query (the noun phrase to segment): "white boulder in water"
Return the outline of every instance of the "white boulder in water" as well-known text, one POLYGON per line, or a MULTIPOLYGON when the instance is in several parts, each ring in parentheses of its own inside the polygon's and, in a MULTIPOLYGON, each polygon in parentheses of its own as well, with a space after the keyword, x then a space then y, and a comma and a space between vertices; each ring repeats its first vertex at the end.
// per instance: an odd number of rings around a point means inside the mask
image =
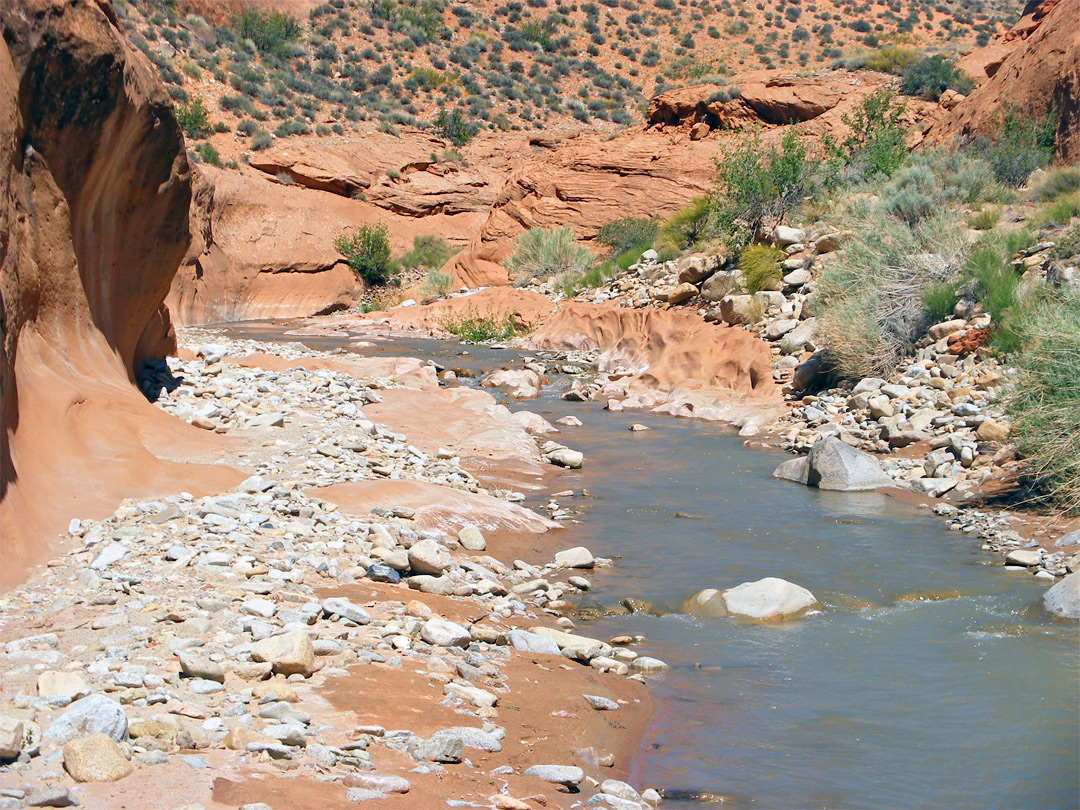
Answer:
POLYGON ((756 620, 767 620, 778 619, 800 615, 819 602, 809 590, 780 578, 768 577, 757 581, 745 583, 726 590, 706 589, 695 595, 687 605, 688 612, 700 616, 713 616, 736 615, 756 620))

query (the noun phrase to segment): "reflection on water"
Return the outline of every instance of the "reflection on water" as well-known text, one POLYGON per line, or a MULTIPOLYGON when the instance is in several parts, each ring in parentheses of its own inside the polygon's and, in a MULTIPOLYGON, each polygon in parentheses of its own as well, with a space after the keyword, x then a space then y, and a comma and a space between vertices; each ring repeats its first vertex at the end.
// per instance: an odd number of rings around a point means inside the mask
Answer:
MULTIPOLYGON (((596 571, 594 595, 610 607, 628 596, 674 612, 690 595, 706 587, 724 588, 766 576, 783 577, 812 590, 824 609, 795 622, 762 626, 729 619, 699 621, 677 613, 606 616, 582 627, 590 635, 644 634, 649 652, 671 663, 672 670, 654 683, 659 709, 634 778, 678 792, 664 807, 701 807, 693 793, 727 798, 726 807, 1075 807, 1080 804, 1078 627, 1049 619, 1037 605, 1045 587, 1030 576, 989 567, 973 538, 947 531, 939 519, 880 495, 828 493, 773 480, 769 474, 785 455, 742 447, 739 439, 718 426, 639 413, 608 414, 595 403, 563 402, 551 391, 541 399, 509 407, 533 409, 551 419, 573 413, 586 426, 562 431, 559 440, 587 454, 584 470, 566 473, 555 488, 588 488, 590 498, 562 502, 583 511, 582 522, 561 535, 560 542, 587 545, 597 554, 619 558, 614 571, 596 571), (632 422, 648 424, 650 432, 629 433, 632 422)), ((463 358, 454 342, 392 341, 358 353, 411 353, 479 371, 508 362, 506 351, 470 347, 463 358)), ((314 348, 338 348, 343 340, 303 340, 314 348)))

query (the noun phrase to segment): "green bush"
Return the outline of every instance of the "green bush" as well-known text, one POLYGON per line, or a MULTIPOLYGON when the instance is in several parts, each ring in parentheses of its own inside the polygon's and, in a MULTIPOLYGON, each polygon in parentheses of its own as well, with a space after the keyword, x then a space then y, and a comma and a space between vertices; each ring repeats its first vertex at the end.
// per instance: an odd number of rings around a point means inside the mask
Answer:
POLYGON ((699 245, 704 239, 708 229, 711 207, 710 198, 702 196, 694 199, 674 214, 660 226, 655 242, 656 249, 660 255, 660 261, 665 261, 675 257, 685 250, 699 245))
POLYGON ((1006 232, 992 232, 983 236, 970 251, 964 263, 962 275, 964 280, 972 284, 975 296, 994 321, 993 346, 1000 351, 1007 352, 1014 350, 1019 344, 1019 338, 1016 330, 1017 322, 1023 319, 1021 309, 1017 305, 1017 293, 1021 276, 1012 266, 1012 256, 1033 242, 1034 236, 1030 230, 1006 232))
POLYGON ((273 143, 273 139, 270 133, 264 129, 257 129, 252 133, 251 142, 252 149, 256 151, 261 151, 270 147, 273 143))
POLYGON ((1053 155, 1055 131, 1057 126, 1057 112, 1053 110, 1040 120, 1026 117, 1014 106, 1007 104, 1000 125, 994 135, 978 137, 974 144, 975 149, 989 163, 996 179, 1007 186, 1014 188, 1021 186, 1032 172, 1047 165, 1053 155))
POLYGON ((804 143, 792 128, 782 136, 778 145, 764 146, 757 132, 743 139, 717 162, 717 187, 712 198, 710 223, 732 251, 740 250, 761 232, 781 223, 789 212, 815 191, 814 177, 820 164, 810 155, 804 143))
POLYGON ((955 283, 946 281, 930 282, 923 289, 920 295, 920 301, 928 319, 934 324, 951 318, 957 301, 955 287, 955 283))
POLYGON ((904 72, 899 91, 904 95, 915 96, 932 101, 937 101, 946 90, 951 89, 966 95, 971 92, 974 85, 972 80, 941 54, 921 59, 913 64, 904 72))
POLYGON ((742 286, 745 292, 752 294, 769 288, 774 281, 778 281, 782 278, 782 274, 780 262, 786 257, 783 251, 770 245, 750 245, 744 249, 738 260, 742 286))
POLYGON ((621 253, 642 244, 651 245, 656 238, 659 230, 659 225, 655 220, 643 218, 625 218, 607 223, 599 228, 596 238, 597 242, 612 248, 615 253, 621 253))
POLYGON ((967 216, 966 221, 969 227, 975 230, 987 231, 993 229, 997 224, 1000 219, 1000 212, 992 209, 983 209, 976 213, 967 216))
POLYGON ((515 319, 513 313, 495 312, 480 313, 474 305, 470 305, 460 316, 449 313, 441 320, 440 325, 444 330, 456 336, 465 343, 478 343, 491 340, 504 340, 516 335, 515 319))
POLYGON ((334 240, 334 247, 344 257, 351 268, 368 284, 382 284, 388 280, 390 273, 390 250, 388 228, 382 224, 369 225, 365 223, 352 233, 343 233, 334 240))
POLYGON ((479 124, 470 120, 458 110, 448 112, 444 109, 440 109, 433 122, 434 128, 439 135, 457 146, 462 146, 472 139, 479 130, 479 124))
POLYGON ((576 245, 573 232, 568 226, 556 229, 531 228, 516 239, 514 254, 504 263, 513 280, 518 283, 525 282, 534 277, 544 280, 555 274, 570 271, 580 274, 592 265, 592 255, 587 248, 576 245))
POLYGON ((1020 330, 1020 350, 1015 360, 1021 376, 1007 398, 1006 406, 1013 425, 1011 438, 1030 465, 1030 477, 1058 508, 1070 513, 1080 512, 1080 417, 1080 320, 1080 293, 1073 289, 1046 298, 1025 320, 1020 330))
POLYGON ((907 160, 906 131, 900 120, 904 110, 902 105, 895 103, 892 88, 885 87, 864 98, 853 114, 844 113, 842 120, 850 132, 840 143, 828 136, 821 138, 830 159, 828 185, 835 188, 844 180, 870 180, 891 177, 907 160))
POLYGON ((1080 215, 1080 191, 1061 195, 1043 211, 1040 218, 1041 222, 1047 225, 1067 225, 1075 217, 1080 215))
POLYGON ((256 10, 242 10, 235 19, 233 27, 236 34, 241 40, 251 40, 260 52, 283 58, 288 55, 288 44, 301 38, 301 29, 296 19, 289 15, 281 12, 262 13, 256 10))
POLYGON ((199 138, 205 136, 209 130, 209 113, 200 96, 180 102, 176 106, 176 115, 178 123, 186 136, 192 138, 199 138))
POLYGON ((214 146, 209 143, 203 143, 198 146, 194 150, 200 160, 205 163, 219 168, 223 165, 218 151, 214 146))
POLYGON ((1065 167, 1054 167, 1040 172, 1031 178, 1030 184, 1032 188, 1032 199, 1039 202, 1047 202, 1053 200, 1063 194, 1080 191, 1080 165, 1065 167))
POLYGON ((415 235, 413 241, 413 249, 402 256, 399 261, 400 268, 409 269, 418 268, 429 269, 439 269, 458 251, 440 237, 432 235, 415 235))

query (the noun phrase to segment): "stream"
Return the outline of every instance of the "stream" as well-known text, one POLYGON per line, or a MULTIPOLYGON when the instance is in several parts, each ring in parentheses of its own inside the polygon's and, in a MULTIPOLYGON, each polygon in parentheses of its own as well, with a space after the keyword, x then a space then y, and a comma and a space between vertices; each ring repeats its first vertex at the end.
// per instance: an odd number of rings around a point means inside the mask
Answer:
MULTIPOLYGON (((557 440, 585 453, 585 467, 562 474, 551 490, 574 489, 576 497, 559 499, 581 521, 551 539, 561 547, 582 545, 617 562, 614 568, 592 572, 594 591, 577 598, 581 606, 617 606, 627 596, 651 604, 653 613, 621 614, 578 623, 583 634, 604 638, 625 634, 645 636, 641 651, 670 663, 671 671, 650 681, 658 709, 630 781, 669 790, 664 808, 704 806, 697 795, 710 793, 731 807, 1076 807, 1080 801, 1080 626, 1052 619, 1040 608, 1046 586, 1026 573, 1002 571, 973 537, 947 530, 941 518, 878 493, 832 493, 774 480, 770 473, 788 454, 744 447, 740 438, 721 425, 633 411, 609 413, 598 404, 559 400, 570 379, 555 374, 540 398, 506 405, 539 413, 550 421, 572 413, 585 425, 561 430, 557 440), (683 602, 702 588, 726 588, 768 576, 785 578, 813 591, 823 607, 800 620, 762 625, 728 618, 701 620, 682 614, 683 602), (634 422, 651 430, 631 433, 634 422)), ((359 354, 412 355, 480 372, 505 365, 520 356, 514 352, 442 341, 398 339, 355 350, 359 354)), ((230 327, 233 338, 293 341, 278 328, 263 324, 230 327)), ((348 346, 341 338, 302 338, 304 344, 323 351, 348 346)), ((542 511, 549 498, 532 496, 526 504, 542 511)))

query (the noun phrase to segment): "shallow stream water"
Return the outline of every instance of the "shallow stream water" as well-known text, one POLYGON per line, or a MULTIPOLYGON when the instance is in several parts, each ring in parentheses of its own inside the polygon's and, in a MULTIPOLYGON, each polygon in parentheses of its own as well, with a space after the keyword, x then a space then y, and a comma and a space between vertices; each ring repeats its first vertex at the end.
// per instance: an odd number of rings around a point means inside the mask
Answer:
MULTIPOLYGON (((563 402, 557 395, 568 381, 557 376, 542 398, 508 406, 539 412, 550 420, 575 414, 585 426, 565 429, 556 438, 586 455, 584 470, 565 473, 554 487, 590 493, 559 501, 582 514, 556 541, 561 545, 587 545, 595 554, 616 558, 615 568, 593 573, 594 591, 581 604, 617 605, 624 596, 645 600, 660 615, 626 614, 580 623, 581 633, 599 637, 639 633, 647 639, 640 649, 670 663, 671 671, 653 680, 658 711, 634 774, 636 784, 662 786, 683 796, 705 793, 723 796, 732 807, 1077 807, 1080 803, 1080 627, 1048 618, 1038 603, 1046 587, 1026 573, 1002 571, 972 537, 949 531, 937 516, 879 494, 830 493, 771 479, 771 472, 787 454, 745 447, 731 431, 714 424, 635 412, 611 414, 595 403, 563 402), (730 619, 697 620, 681 613, 682 602, 704 587, 725 588, 767 576, 786 578, 813 591, 824 607, 799 621, 762 625, 730 619), (634 434, 627 429, 636 421, 652 429, 634 434)), ((408 354, 479 371, 508 364, 514 353, 441 341, 395 340, 356 350, 360 354, 408 354)), ((280 339, 280 330, 246 327, 231 331, 237 338, 280 339)), ((338 349, 341 339, 304 339, 311 348, 338 349)), ((700 807, 699 800, 666 800, 664 807, 700 807)))

